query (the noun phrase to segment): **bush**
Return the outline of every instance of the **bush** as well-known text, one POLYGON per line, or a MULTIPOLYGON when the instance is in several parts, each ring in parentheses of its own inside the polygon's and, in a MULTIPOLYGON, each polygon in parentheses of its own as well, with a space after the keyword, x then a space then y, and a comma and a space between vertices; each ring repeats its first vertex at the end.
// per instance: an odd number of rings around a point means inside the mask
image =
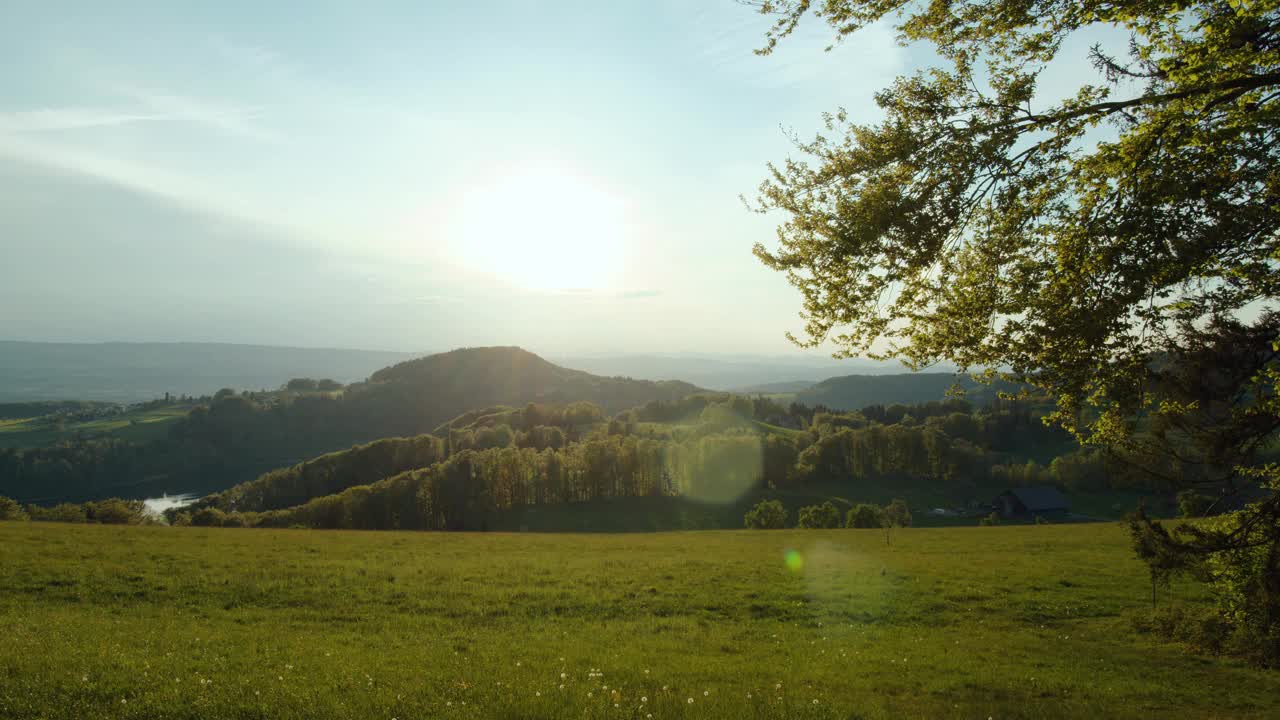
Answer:
POLYGON ((744 516, 744 523, 747 528, 758 529, 784 529, 787 524, 787 513, 781 502, 777 500, 769 500, 760 502, 744 516))
POLYGON ((806 529, 827 529, 840 527, 840 514, 838 510, 831 502, 827 501, 819 505, 808 506, 801 509, 798 515, 798 527, 806 529))
POLYGON ((863 529, 872 528, 880 528, 882 524, 882 510, 874 504, 857 504, 849 510, 846 516, 846 527, 863 529))
POLYGON ((213 507, 202 507, 194 512, 191 516, 190 521, 192 525, 210 527, 220 527, 224 525, 227 516, 225 512, 220 509, 213 507))
POLYGON ((67 503, 63 503, 50 508, 33 509, 30 513, 32 520, 43 521, 75 523, 83 523, 87 521, 87 514, 85 509, 82 505, 67 503))
POLYGON ((96 502, 86 503, 84 507, 88 520, 104 524, 142 524, 146 519, 145 507, 141 501, 129 501, 114 498, 96 502))
POLYGON ((0 496, 0 521, 11 520, 23 520, 27 519, 27 515, 20 505, 16 501, 4 496, 0 496))
POLYGON ((1177 493, 1177 503, 1180 516, 1184 518, 1195 518, 1202 517, 1207 514, 1214 502, 1212 497, 1193 490, 1185 490, 1177 493))
POLYGON ((912 516, 906 502, 901 499, 895 499, 885 506, 883 519, 888 526, 899 527, 909 527, 912 523, 912 516))

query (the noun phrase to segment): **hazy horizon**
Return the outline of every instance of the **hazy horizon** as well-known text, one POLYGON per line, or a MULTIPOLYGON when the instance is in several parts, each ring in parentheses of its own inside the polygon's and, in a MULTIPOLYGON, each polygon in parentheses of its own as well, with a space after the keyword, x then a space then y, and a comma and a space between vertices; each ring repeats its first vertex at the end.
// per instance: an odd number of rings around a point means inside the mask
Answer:
MULTIPOLYGON (((223 3, 195 8, 138 5, 18 6, 0 36, 15 59, 0 71, 0 230, 8 260, 0 270, 0 338, 58 342, 179 341, 392 349, 517 345, 545 353, 721 352, 826 357, 791 346, 783 333, 802 330, 799 297, 782 276, 763 267, 750 252, 755 242, 772 243, 777 217, 750 213, 740 201, 793 149, 788 131, 804 139, 821 128, 822 113, 844 105, 855 120, 879 118, 872 94, 899 74, 930 64, 930 51, 897 46, 892 28, 879 24, 825 53, 831 33, 815 22, 767 59, 754 55, 771 20, 731 0, 691 8, 673 1, 626 6, 508 2, 479 7, 312 7, 304 30, 280 7, 223 3)), ((1084 58, 1088 43, 1063 52, 1084 58)))

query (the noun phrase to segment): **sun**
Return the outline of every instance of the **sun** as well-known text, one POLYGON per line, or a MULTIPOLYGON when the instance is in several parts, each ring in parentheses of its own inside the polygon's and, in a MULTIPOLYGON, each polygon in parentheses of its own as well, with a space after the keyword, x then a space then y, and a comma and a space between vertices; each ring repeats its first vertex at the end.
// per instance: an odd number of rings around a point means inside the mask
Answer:
POLYGON ((538 290, 599 289, 612 287, 621 264, 625 230, 622 201, 585 176, 557 168, 535 167, 506 172, 472 185, 458 200, 448 234, 451 254, 468 269, 490 274, 519 287, 538 290))

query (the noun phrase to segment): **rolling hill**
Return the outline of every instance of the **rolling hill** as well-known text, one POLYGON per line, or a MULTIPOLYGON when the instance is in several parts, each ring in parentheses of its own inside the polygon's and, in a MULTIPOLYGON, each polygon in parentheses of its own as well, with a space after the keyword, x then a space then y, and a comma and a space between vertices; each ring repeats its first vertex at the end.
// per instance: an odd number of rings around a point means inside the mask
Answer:
POLYGON ((813 407, 820 405, 839 410, 857 410, 871 405, 916 404, 945 399, 949 389, 958 384, 965 393, 964 397, 976 406, 988 404, 998 391, 1013 391, 1015 387, 1007 383, 997 382, 991 385, 983 385, 971 379, 968 375, 951 373, 901 373, 884 375, 852 375, 828 378, 794 394, 794 401, 813 407))
POLYGON ((374 372, 367 381, 349 385, 344 392, 261 397, 254 394, 223 396, 172 423, 167 437, 135 443, 117 441, 75 442, 65 446, 0 450, 0 494, 28 501, 86 500, 116 495, 135 498, 167 493, 218 491, 251 479, 264 472, 326 453, 381 438, 423 434, 472 409, 500 405, 520 407, 531 402, 558 403, 589 401, 611 413, 657 400, 676 400, 700 389, 687 383, 607 378, 558 366, 515 346, 461 349, 404 362, 374 372))

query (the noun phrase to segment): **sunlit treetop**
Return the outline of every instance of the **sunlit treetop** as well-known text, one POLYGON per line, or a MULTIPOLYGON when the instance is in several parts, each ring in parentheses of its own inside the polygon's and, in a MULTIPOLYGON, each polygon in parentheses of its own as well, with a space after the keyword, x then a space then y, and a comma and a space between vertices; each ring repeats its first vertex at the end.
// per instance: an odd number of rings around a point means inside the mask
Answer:
POLYGON ((1122 431, 1122 418, 1160 401, 1150 385, 1151 358, 1191 352, 1206 339, 1192 327, 1258 325, 1265 353, 1280 324, 1267 309, 1277 296, 1277 231, 1280 226, 1280 12, 1276 0, 1204 3, 989 0, 985 2, 797 2, 756 2, 759 11, 778 16, 759 53, 771 53, 808 15, 832 25, 837 43, 876 21, 894 22, 903 42, 930 44, 943 63, 897 80, 874 97, 884 116, 877 124, 855 124, 842 110, 826 117, 826 132, 796 145, 800 156, 775 167, 760 189, 758 209, 785 213, 776 248, 755 247, 759 259, 785 275, 802 292, 806 323, 802 346, 831 341, 839 353, 898 357, 917 367, 948 359, 969 370, 998 368, 1035 381, 1060 400, 1057 419, 1086 437, 1104 440, 1122 431), (1097 80, 1077 88, 1041 87, 1040 78, 1069 37, 1102 24, 1125 29, 1131 42, 1117 53, 1096 45, 1090 55, 1097 80))

